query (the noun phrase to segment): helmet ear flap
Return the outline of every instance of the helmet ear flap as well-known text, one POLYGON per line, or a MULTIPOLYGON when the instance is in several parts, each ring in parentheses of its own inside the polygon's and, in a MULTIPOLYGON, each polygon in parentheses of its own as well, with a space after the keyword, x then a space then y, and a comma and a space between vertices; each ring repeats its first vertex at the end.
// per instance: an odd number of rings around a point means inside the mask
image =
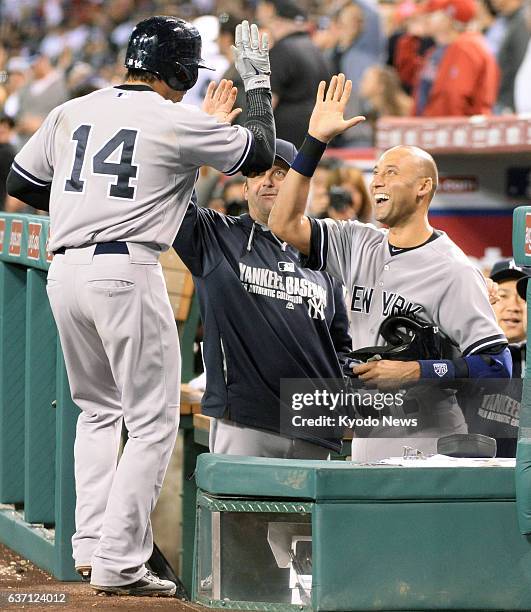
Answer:
POLYGON ((168 86, 177 91, 186 91, 192 88, 198 80, 198 65, 185 65, 175 62, 173 70, 172 69, 171 74, 169 70, 162 75, 168 86))

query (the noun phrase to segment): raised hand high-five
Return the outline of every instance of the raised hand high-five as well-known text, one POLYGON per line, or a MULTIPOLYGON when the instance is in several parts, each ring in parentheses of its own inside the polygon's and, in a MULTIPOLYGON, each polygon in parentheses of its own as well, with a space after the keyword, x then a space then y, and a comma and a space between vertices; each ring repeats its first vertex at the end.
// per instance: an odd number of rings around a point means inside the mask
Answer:
POLYGON ((237 94, 237 88, 233 86, 233 82, 230 80, 222 79, 217 86, 215 82, 210 82, 202 106, 202 110, 208 114, 216 117, 219 123, 230 123, 242 112, 241 108, 233 109, 237 94))
POLYGON ((260 34, 256 24, 249 25, 249 21, 245 20, 242 23, 236 26, 235 37, 235 43, 232 47, 235 65, 243 81, 245 90, 247 91, 258 88, 270 88, 270 68, 268 44, 268 37, 266 33, 260 34))
POLYGON ((308 255, 310 251, 311 235, 311 224, 305 212, 311 178, 326 148, 326 144, 337 135, 356 125, 366 118, 362 116, 357 116, 347 120, 344 119, 344 112, 352 90, 352 82, 345 79, 344 73, 332 77, 327 90, 324 80, 319 85, 315 104, 309 123, 308 135, 280 187, 278 195, 269 217, 268 226, 275 235, 293 246, 303 254, 308 255))
POLYGON ((345 80, 345 75, 341 73, 332 77, 326 90, 326 81, 321 81, 318 88, 315 105, 310 120, 308 133, 313 137, 322 142, 327 143, 336 136, 355 126, 366 119, 362 116, 357 116, 347 120, 344 119, 344 112, 352 90, 352 82, 349 80, 345 80))

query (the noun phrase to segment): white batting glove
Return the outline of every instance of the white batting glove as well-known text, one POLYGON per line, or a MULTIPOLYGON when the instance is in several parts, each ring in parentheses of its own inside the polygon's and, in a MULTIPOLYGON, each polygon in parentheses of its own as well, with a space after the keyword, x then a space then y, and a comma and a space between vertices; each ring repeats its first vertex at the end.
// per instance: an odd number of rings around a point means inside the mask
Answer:
POLYGON ((235 37, 235 44, 232 48, 234 58, 235 66, 242 78, 244 85, 245 91, 260 88, 270 88, 270 69, 268 45, 268 38, 266 33, 262 34, 261 41, 259 36, 258 27, 253 23, 250 27, 248 21, 244 20, 242 23, 236 26, 235 37))

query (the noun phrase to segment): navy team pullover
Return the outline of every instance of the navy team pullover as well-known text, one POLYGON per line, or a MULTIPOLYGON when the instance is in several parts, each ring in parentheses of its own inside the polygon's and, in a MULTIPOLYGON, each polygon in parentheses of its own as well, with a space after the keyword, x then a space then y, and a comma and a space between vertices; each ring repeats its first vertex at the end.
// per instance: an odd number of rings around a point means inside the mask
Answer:
MULTIPOLYGON (((348 333, 348 321, 341 285, 326 273, 314 271, 300 267, 298 252, 278 239, 266 227, 256 222, 247 214, 237 217, 229 217, 191 203, 173 245, 176 251, 193 274, 204 328, 203 357, 206 369, 206 389, 202 403, 202 412, 209 416, 229 419, 243 425, 280 433, 280 410, 292 410, 280 404, 280 380, 284 378, 342 378, 340 363, 341 355, 351 350, 351 339, 348 333)), ((292 435, 337 451, 341 445, 340 439, 321 439, 309 429, 292 435)))

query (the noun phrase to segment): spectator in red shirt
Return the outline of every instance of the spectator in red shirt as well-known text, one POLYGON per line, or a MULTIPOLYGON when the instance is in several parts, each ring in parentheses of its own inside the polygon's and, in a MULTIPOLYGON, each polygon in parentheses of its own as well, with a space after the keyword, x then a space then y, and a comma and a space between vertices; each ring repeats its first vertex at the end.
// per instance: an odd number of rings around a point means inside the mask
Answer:
POLYGON ((395 20, 400 23, 400 29, 391 36, 389 42, 389 55, 387 63, 395 68, 399 76, 403 89, 407 94, 411 95, 417 82, 419 73, 421 71, 426 54, 434 45, 433 39, 426 35, 426 22, 428 17, 423 11, 419 10, 416 4, 410 0, 404 0, 398 5, 395 15, 395 20))
POLYGON ((432 117, 455 116, 469 116, 479 114, 490 114, 496 101, 499 83, 499 70, 494 57, 487 47, 483 35, 468 28, 476 13, 476 6, 474 0, 429 0, 423 9, 429 13, 428 26, 429 32, 436 42, 435 48, 428 53, 415 90, 415 114, 419 116, 432 117))

